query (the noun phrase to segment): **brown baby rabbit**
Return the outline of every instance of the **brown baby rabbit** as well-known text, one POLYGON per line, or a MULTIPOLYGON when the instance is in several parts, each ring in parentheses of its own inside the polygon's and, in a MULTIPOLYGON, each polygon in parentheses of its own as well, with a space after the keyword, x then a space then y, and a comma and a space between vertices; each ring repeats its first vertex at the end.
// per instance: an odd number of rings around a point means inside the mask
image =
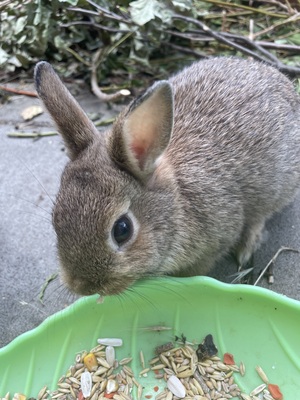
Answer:
POLYGON ((164 275, 205 275, 221 256, 233 250, 240 266, 246 263, 258 245, 266 220, 293 199, 300 180, 300 102, 291 82, 275 69, 254 61, 232 58, 214 58, 193 64, 168 80, 157 82, 133 102, 121 113, 112 127, 105 134, 99 133, 47 62, 41 62, 36 66, 35 80, 38 93, 58 127, 67 147, 70 160, 65 169, 53 213, 53 222, 57 237, 63 278, 69 288, 80 294, 98 293, 108 295, 119 293, 140 278, 164 275))

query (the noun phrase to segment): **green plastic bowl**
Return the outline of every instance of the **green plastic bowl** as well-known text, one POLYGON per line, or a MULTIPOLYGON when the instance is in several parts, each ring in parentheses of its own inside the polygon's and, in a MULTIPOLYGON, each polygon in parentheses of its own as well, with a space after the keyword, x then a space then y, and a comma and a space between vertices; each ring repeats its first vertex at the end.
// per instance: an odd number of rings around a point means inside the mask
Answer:
MULTIPOLYGON (((0 350, 0 397, 5 395, 8 390, 12 394, 16 392, 35 397, 44 384, 54 391, 58 379, 63 375, 74 361, 75 354, 83 350, 88 350, 95 346, 99 337, 119 337, 123 339, 123 346, 117 349, 117 358, 134 357, 131 365, 137 377, 141 369, 138 351, 143 350, 146 360, 152 359, 155 346, 174 340, 174 336, 184 334, 189 341, 201 342, 208 333, 212 334, 221 356, 226 352, 233 353, 237 365, 242 361, 247 369, 244 378, 236 373, 236 381, 244 392, 248 393, 262 382, 255 369, 257 365, 261 366, 272 383, 279 385, 285 400, 295 400, 300 398, 300 303, 264 289, 245 285, 228 285, 206 277, 176 279, 168 278, 142 281, 120 296, 107 297, 102 304, 96 302, 97 296, 82 298, 66 309, 50 317, 35 329, 22 335, 0 350), (155 324, 173 328, 158 332, 147 329, 155 324)), ((143 394, 154 395, 153 386, 165 387, 164 382, 160 382, 151 373, 140 381, 145 388, 143 394)))

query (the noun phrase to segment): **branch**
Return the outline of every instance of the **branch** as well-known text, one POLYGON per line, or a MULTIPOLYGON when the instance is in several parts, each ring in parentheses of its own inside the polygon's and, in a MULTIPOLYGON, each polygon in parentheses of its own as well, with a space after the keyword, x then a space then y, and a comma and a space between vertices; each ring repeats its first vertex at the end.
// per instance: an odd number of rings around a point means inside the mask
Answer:
POLYGON ((283 246, 283 247, 280 248, 272 258, 266 266, 261 272, 259 276, 256 281, 255 281, 253 285, 256 286, 264 275, 265 275, 266 272, 270 267, 275 262, 277 258, 280 254, 281 252, 286 251, 290 251, 299 253, 299 250, 283 246))
POLYGON ((38 97, 37 93, 36 92, 32 92, 28 91, 15 89, 13 88, 9 88, 4 86, 0 86, 0 90, 2 90, 11 93, 19 95, 24 95, 30 97, 38 97))
POLYGON ((108 13, 108 9, 107 11, 106 9, 107 13, 102 12, 104 11, 99 12, 85 9, 78 7, 68 7, 67 10, 77 12, 94 17, 98 17, 101 16, 115 21, 122 22, 126 24, 133 24, 133 22, 131 20, 117 16, 117 14, 114 14, 112 15, 108 13))
MULTIPOLYGON (((175 19, 179 19, 193 24, 199 27, 204 32, 208 35, 212 37, 216 40, 228 46, 237 50, 246 55, 275 67, 282 72, 287 74, 293 77, 299 75, 300 75, 300 68, 296 67, 290 66, 285 65, 278 60, 275 56, 266 50, 256 42, 252 41, 246 37, 238 36, 239 40, 243 40, 249 46, 260 52, 264 56, 261 56, 253 51, 231 40, 223 34, 212 30, 207 25, 200 21, 192 18, 176 14, 172 16, 175 19)), ((237 38, 233 35, 230 35, 231 38, 237 38)))
POLYGON ((198 52, 182 46, 176 45, 172 43, 168 42, 162 42, 162 44, 168 47, 170 47, 183 53, 187 54, 192 55, 198 58, 209 58, 209 56, 203 53, 198 52))
POLYGON ((207 3, 215 4, 216 5, 221 7, 230 8, 230 7, 242 9, 249 11, 250 11, 255 14, 256 13, 266 15, 270 17, 282 18, 286 18, 284 14, 282 14, 270 12, 261 8, 247 6, 245 5, 230 3, 226 1, 214 0, 203 0, 207 3))
POLYGON ((123 30, 115 28, 107 27, 109 26, 101 25, 96 23, 85 21, 75 21, 68 23, 62 24, 59 26, 65 28, 67 27, 79 25, 83 25, 92 27, 99 30, 103 30, 108 32, 119 33, 127 33, 132 31, 127 30, 123 30))
POLYGON ((98 15, 104 15, 109 18, 114 19, 121 22, 129 23, 131 22, 125 19, 124 19, 115 13, 102 7, 93 1, 91 0, 87 0, 88 3, 93 6, 99 11, 98 15))
POLYGON ((292 22, 294 22, 300 19, 300 13, 297 13, 284 21, 280 22, 269 27, 258 32, 253 35, 253 38, 257 38, 259 36, 263 35, 272 31, 278 27, 289 23, 292 22))
POLYGON ((102 49, 97 50, 93 57, 92 63, 91 82, 91 88, 94 94, 102 101, 107 101, 105 102, 114 101, 122 97, 130 95, 130 91, 126 89, 124 89, 120 90, 115 93, 111 94, 106 94, 102 92, 98 84, 97 75, 97 69, 102 60, 104 56, 104 49, 100 48, 102 49))
POLYGON ((6 136, 13 138, 34 138, 34 139, 43 137, 54 136, 58 135, 58 132, 40 132, 42 133, 34 132, 11 132, 6 134, 8 135, 6 136))

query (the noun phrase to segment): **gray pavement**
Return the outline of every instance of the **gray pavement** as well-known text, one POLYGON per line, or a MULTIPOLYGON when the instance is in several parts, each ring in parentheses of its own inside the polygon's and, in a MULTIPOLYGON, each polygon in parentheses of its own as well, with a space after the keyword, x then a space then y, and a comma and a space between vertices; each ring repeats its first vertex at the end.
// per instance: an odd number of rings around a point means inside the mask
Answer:
MULTIPOLYGON (((59 136, 41 138, 37 140, 13 138, 7 137, 7 133, 15 130, 15 126, 22 123, 21 111, 30 105, 40 104, 38 100, 21 96, 12 96, 11 102, 0 106, 0 284, 0 347, 4 346, 20 334, 37 326, 48 316, 65 307, 74 301, 75 297, 69 293, 57 279, 48 285, 43 304, 39 301, 39 294, 43 285, 52 274, 58 272, 58 262, 56 257, 55 236, 51 224, 51 214, 52 202, 57 191, 61 172, 67 160, 63 148, 63 144, 59 136)), ((300 193, 293 204, 288 207, 280 214, 275 216, 268 224, 268 238, 255 255, 255 275, 267 264, 281 246, 285 246, 300 249, 300 193)), ((275 283, 270 286, 264 279, 260 285, 300 301, 300 254, 291 252, 284 252, 278 258, 275 265, 275 283)), ((85 90, 77 98, 87 112, 100 112, 101 117, 106 118, 117 113, 121 106, 100 105, 99 101, 85 90)), ((210 275, 225 282, 231 281, 229 275, 235 272, 235 266, 230 258, 218 265, 210 275)), ((45 113, 32 121, 31 125, 27 130, 48 131, 53 129, 53 125, 45 113)))

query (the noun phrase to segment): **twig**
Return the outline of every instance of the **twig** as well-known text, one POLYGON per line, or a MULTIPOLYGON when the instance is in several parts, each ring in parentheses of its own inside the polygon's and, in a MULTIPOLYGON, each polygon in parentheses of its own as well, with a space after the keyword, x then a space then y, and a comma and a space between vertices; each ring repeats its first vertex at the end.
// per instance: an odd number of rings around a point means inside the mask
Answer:
POLYGON ((170 47, 183 53, 192 55, 197 57, 198 58, 209 58, 209 56, 203 53, 198 52, 191 49, 168 42, 162 42, 165 46, 170 47))
POLYGON ((252 267, 245 270, 241 270, 229 276, 235 278, 229 283, 233 284, 240 283, 241 280, 252 272, 254 268, 252 267))
POLYGON ((252 40, 247 37, 239 35, 229 33, 225 32, 219 32, 219 35, 224 37, 229 38, 238 42, 242 42, 246 44, 250 47, 255 49, 275 63, 275 66, 279 69, 285 66, 284 65, 284 64, 279 61, 276 56, 275 56, 264 48, 265 47, 261 46, 259 42, 255 41, 252 40))
POLYGON ((0 11, 3 9, 4 10, 6 6, 10 4, 11 2, 11 0, 3 0, 5 1, 1 1, 0 4, 0 11))
POLYGON ((87 21, 75 21, 69 23, 61 24, 60 27, 67 27, 80 25, 89 26, 95 28, 95 29, 115 33, 125 33, 132 32, 129 30, 123 30, 116 28, 112 28, 105 25, 102 25, 95 23, 87 21))
POLYGON ((113 12, 102 7, 93 1, 91 0, 86 0, 87 2, 93 6, 98 10, 100 15, 103 14, 107 17, 113 19, 117 20, 118 21, 127 23, 130 21, 125 20, 121 17, 113 12))
POLYGON ((98 84, 97 75, 97 69, 105 55, 106 56, 109 54, 125 40, 130 36, 131 36, 132 32, 129 32, 124 36, 112 46, 108 49, 103 49, 101 48, 96 51, 93 57, 92 63, 91 82, 91 88, 93 92, 100 100, 105 101, 114 101, 122 97, 130 95, 130 91, 126 89, 122 89, 112 94, 106 94, 102 92, 98 84))
POLYGON ((44 305, 44 295, 46 290, 50 283, 58 277, 58 273, 55 273, 48 277, 43 285, 39 294, 39 299, 42 305, 43 303, 44 305))
POLYGON ((131 24, 133 23, 131 20, 120 17, 116 14, 111 14, 108 10, 104 10, 106 11, 105 13, 103 8, 99 6, 99 8, 103 10, 103 11, 98 12, 81 8, 79 7, 68 7, 67 10, 72 11, 78 12, 83 14, 88 15, 95 17, 98 17, 102 15, 106 17, 104 18, 115 20, 119 22, 122 22, 126 24, 131 24))
POLYGON ((256 286, 264 275, 271 265, 271 264, 275 263, 275 262, 277 258, 280 254, 281 252, 286 251, 290 251, 299 253, 299 250, 283 246, 283 247, 280 248, 268 263, 264 269, 261 272, 259 276, 255 282, 254 281, 254 286, 256 286))
POLYGON ((284 18, 285 18, 285 15, 283 14, 276 13, 270 12, 261 8, 253 7, 248 6, 239 4, 231 3, 223 1, 215 0, 203 0, 207 3, 210 3, 224 7, 229 8, 231 7, 236 8, 247 10, 252 12, 253 13, 263 14, 271 17, 284 18))
POLYGON ((0 86, 0 90, 2 90, 11 93, 19 95, 24 95, 30 97, 38 97, 36 92, 27 91, 23 90, 21 90, 10 88, 4 86, 0 86))
POLYGON ((237 50, 248 56, 260 61, 264 62, 291 76, 292 77, 300 75, 300 68, 286 65, 280 62, 276 57, 261 46, 256 42, 252 41, 245 37, 238 36, 239 39, 244 41, 249 46, 260 52, 264 57, 259 55, 253 51, 236 43, 232 40, 229 39, 229 37, 237 39, 237 36, 230 35, 226 35, 212 30, 207 25, 200 21, 192 18, 176 14, 172 16, 175 19, 179 19, 193 24, 199 27, 206 33, 212 37, 216 40, 227 45, 228 46, 237 50))
POLYGON ((69 47, 67 47, 66 50, 67 51, 75 57, 73 58, 75 58, 82 63, 82 64, 88 66, 86 67, 90 67, 90 64, 83 59, 79 54, 69 47))
MULTIPOLYGON (((196 42, 199 41, 211 41, 215 40, 215 39, 203 33, 198 30, 191 30, 184 33, 167 29, 163 31, 173 36, 179 37, 187 40, 196 42)), ((297 45, 281 44, 265 41, 250 41, 251 45, 257 45, 263 48, 267 48, 277 50, 289 51, 297 53, 300 53, 300 46, 297 45)), ((246 37, 240 35, 234 34, 227 32, 219 32, 220 35, 230 38, 234 40, 244 42, 246 37)))
POLYGON ((104 120, 100 120, 94 121, 94 124, 96 127, 109 125, 113 123, 115 120, 115 118, 111 118, 104 120))
POLYGON ((37 138, 50 136, 54 136, 58 135, 58 132, 54 132, 42 132, 41 133, 35 132, 11 132, 7 134, 8 137, 17 138, 37 138))
MULTIPOLYGON (((26 132, 16 131, 18 132, 13 132, 7 133, 7 136, 12 138, 33 139, 38 139, 38 138, 54 136, 58 135, 59 133, 55 131, 43 132, 26 132)), ((115 118, 110 118, 108 119, 102 120, 98 120, 93 122, 96 127, 109 125, 112 124, 115 120, 115 118)))
POLYGON ((273 25, 258 32, 253 35, 254 39, 260 36, 270 32, 277 28, 278 27, 289 23, 294 22, 300 19, 300 13, 297 13, 284 21, 277 23, 273 25))
POLYGON ((86 15, 92 16, 99 17, 99 13, 95 11, 90 10, 81 8, 79 7, 67 7, 67 10, 70 11, 79 12, 86 15))
POLYGON ((280 1, 272 0, 260 0, 262 3, 271 4, 275 5, 285 10, 286 11, 291 12, 291 8, 289 4, 288 6, 284 4, 280 1))
MULTIPOLYGON (((257 60, 266 62, 266 60, 252 51, 226 38, 219 33, 214 31, 211 29, 205 24, 193 18, 183 16, 176 14, 172 16, 174 19, 178 19, 186 21, 194 24, 200 27, 203 31, 207 33, 218 41, 227 45, 237 50, 242 52, 242 53, 252 57, 257 60)), ((250 41, 249 39, 245 38, 245 41, 250 41)))
POLYGON ((256 41, 256 43, 265 48, 273 49, 276 50, 289 51, 297 53, 300 53, 300 46, 294 45, 284 44, 280 44, 271 42, 263 41, 256 41))

